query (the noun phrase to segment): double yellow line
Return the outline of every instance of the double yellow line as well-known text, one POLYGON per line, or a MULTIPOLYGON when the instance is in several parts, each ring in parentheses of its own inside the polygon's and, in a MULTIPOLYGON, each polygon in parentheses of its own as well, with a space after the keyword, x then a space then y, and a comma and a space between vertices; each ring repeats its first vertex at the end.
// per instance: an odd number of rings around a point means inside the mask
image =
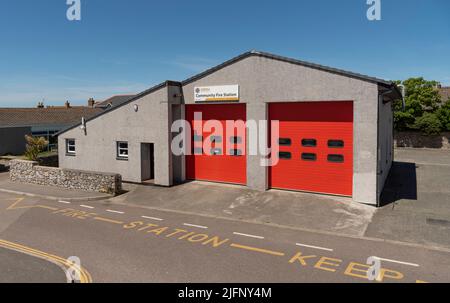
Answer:
POLYGON ((61 257, 53 255, 31 248, 15 243, 0 239, 0 246, 5 248, 10 249, 21 252, 55 263, 65 269, 66 272, 69 268, 73 268, 79 272, 80 278, 80 283, 92 283, 92 278, 88 271, 87 271, 82 267, 67 260, 61 257))

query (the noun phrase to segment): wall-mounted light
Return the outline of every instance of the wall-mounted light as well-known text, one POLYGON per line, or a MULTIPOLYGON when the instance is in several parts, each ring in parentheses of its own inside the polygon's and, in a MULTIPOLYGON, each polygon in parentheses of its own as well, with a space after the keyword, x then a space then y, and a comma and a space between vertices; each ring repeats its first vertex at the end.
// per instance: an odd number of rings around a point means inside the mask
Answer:
POLYGON ((84 131, 85 129, 86 131, 86 122, 84 117, 82 117, 81 122, 81 124, 80 129, 84 131))
POLYGON ((82 117, 81 122, 80 128, 84 133, 84 135, 87 135, 86 125, 86 121, 84 117, 82 117))
POLYGON ((133 107, 135 112, 138 112, 139 108, 137 104, 136 105, 135 103, 133 107))

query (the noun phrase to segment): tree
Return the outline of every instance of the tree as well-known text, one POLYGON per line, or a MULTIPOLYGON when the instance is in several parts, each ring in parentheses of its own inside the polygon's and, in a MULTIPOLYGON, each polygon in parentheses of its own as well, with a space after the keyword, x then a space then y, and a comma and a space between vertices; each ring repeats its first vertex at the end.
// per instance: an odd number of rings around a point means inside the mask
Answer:
POLYGON ((396 130, 407 130, 412 128, 415 122, 416 117, 409 111, 396 110, 394 113, 394 126, 396 130))
POLYGON ((434 113, 430 113, 426 112, 424 115, 416 119, 415 124, 414 122, 414 127, 422 132, 427 135, 436 135, 440 133, 442 126, 441 122, 438 116, 434 113))
POLYGON ((45 138, 41 137, 35 137, 27 135, 25 135, 25 139, 27 143, 26 145, 26 149, 25 154, 26 158, 31 161, 38 161, 38 157, 39 153, 40 153, 45 150, 45 149, 49 143, 45 138))
POLYGON ((436 88, 440 82, 434 81, 428 81, 421 77, 419 78, 411 78, 402 82, 406 90, 406 103, 410 104, 420 112, 419 107, 420 104, 422 112, 433 112, 437 110, 441 103, 441 98, 439 92, 436 88))
POLYGON ((427 115, 421 121, 417 123, 417 119, 421 118, 426 113, 435 113, 441 104, 441 98, 437 89, 436 88, 439 83, 436 81, 428 81, 421 77, 417 78, 410 78, 402 82, 398 81, 395 83, 404 85, 406 90, 405 103, 405 108, 403 112, 401 100, 394 102, 394 125, 396 130, 417 129, 420 124, 423 128, 425 123, 432 122, 433 118, 427 115))
POLYGON ((443 130, 450 131, 450 99, 437 111, 437 115, 441 123, 442 127, 443 130))

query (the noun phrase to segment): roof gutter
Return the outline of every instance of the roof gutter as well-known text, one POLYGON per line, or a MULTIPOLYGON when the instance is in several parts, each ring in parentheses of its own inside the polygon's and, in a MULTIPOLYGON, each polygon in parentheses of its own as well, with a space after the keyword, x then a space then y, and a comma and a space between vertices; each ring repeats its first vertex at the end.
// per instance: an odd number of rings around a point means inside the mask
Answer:
POLYGON ((380 93, 380 95, 384 97, 385 96, 390 94, 394 94, 396 95, 395 97, 391 97, 388 101, 384 101, 384 99, 383 98, 383 103, 391 102, 395 100, 401 99, 404 105, 405 99, 405 89, 403 85, 397 85, 394 83, 389 84, 391 85, 386 85, 378 84, 386 88, 386 91, 380 93), (400 90, 399 88, 400 86, 400 90))

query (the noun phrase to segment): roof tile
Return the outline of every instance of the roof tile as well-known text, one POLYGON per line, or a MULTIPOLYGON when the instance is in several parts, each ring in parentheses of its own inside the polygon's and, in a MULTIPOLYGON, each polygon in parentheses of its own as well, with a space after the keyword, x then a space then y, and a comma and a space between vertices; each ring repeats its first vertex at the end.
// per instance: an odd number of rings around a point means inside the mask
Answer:
POLYGON ((0 108, 0 127, 27 126, 58 125, 72 125, 80 121, 82 117, 89 118, 103 111, 102 109, 98 108, 81 107, 65 108, 56 107, 54 108, 51 107, 47 108, 0 108))

